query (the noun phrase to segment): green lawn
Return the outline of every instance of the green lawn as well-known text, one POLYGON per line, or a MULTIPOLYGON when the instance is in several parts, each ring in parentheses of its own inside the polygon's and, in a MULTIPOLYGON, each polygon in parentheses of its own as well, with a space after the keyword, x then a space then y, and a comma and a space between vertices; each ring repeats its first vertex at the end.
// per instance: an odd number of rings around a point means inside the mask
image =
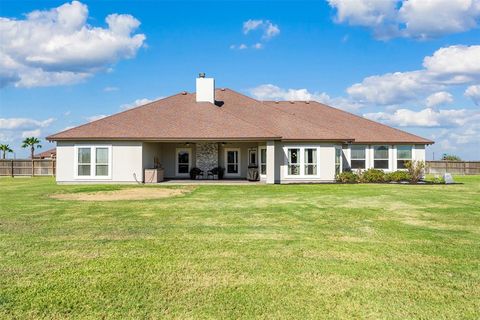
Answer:
POLYGON ((115 190, 126 186, 57 186, 51 178, 0 178, 0 318, 34 319, 92 318, 120 319, 129 318, 241 318, 304 319, 311 318, 480 319, 480 177, 456 177, 461 185, 308 185, 202 186, 187 195, 154 200, 102 202, 61 201, 49 198, 51 193, 115 190))

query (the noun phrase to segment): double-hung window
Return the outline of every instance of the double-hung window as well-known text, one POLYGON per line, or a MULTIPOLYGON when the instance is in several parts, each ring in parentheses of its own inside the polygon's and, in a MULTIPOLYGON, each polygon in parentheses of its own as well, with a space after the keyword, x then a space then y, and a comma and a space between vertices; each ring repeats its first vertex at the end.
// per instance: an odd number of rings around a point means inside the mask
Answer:
POLYGON ((76 154, 76 162, 75 166, 76 176, 80 178, 108 179, 111 175, 111 146, 75 146, 76 154))
POLYGON ((351 148, 351 168, 354 169, 365 169, 366 167, 366 146, 364 145, 352 145, 351 148))
POLYGON ((304 174, 307 175, 317 175, 317 149, 315 148, 305 148, 304 157, 304 167, 305 169, 304 174))
POLYGON ((266 175, 266 170, 267 154, 266 150, 267 151, 265 147, 260 147, 260 174, 262 175, 266 175))
POLYGON ((77 149, 78 164, 77 167, 77 175, 80 176, 91 176, 91 148, 89 147, 83 147, 77 149))
POLYGON ((288 151, 288 174, 291 175, 300 175, 300 149, 298 148, 289 148, 288 151))
POLYGON ((340 147, 335 147, 335 174, 337 175, 342 172, 342 148, 340 147))
POLYGON ((374 146, 374 168, 377 169, 389 169, 389 147, 387 146, 374 146))
POLYGON ((400 145, 396 147, 397 151, 397 169, 405 169, 405 163, 412 160, 412 146, 404 145, 400 145))

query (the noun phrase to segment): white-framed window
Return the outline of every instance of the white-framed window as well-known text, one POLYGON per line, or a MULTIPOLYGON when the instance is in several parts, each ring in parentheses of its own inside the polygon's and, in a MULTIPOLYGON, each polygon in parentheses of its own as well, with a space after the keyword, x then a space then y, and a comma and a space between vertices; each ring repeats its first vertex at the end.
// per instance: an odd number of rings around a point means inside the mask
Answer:
POLYGON ((335 174, 337 175, 342 172, 342 147, 340 146, 336 146, 335 149, 335 174))
POLYGON ((257 150, 256 148, 252 148, 248 150, 249 162, 249 166, 257 166, 258 161, 257 160, 257 150))
POLYGON ((266 175, 266 170, 267 156, 267 152, 266 147, 261 147, 259 148, 260 156, 260 174, 262 175, 266 175))
POLYGON ((111 164, 112 160, 111 151, 112 149, 110 145, 75 145, 74 149, 75 151, 75 162, 74 167, 75 177, 78 179, 111 179, 111 164))
POLYGON ((398 145, 397 147, 396 145, 397 153, 397 169, 405 169, 405 162, 408 161, 412 161, 412 151, 413 147, 410 145, 398 145))
POLYGON ((380 145, 382 146, 375 146, 373 147, 374 151, 374 168, 377 169, 388 169, 390 168, 389 163, 389 147, 385 145, 380 145))
POLYGON ((300 160, 300 148, 288 148, 288 153, 287 151, 288 159, 288 175, 300 175, 300 167, 301 169, 300 160))
POLYGON ((284 148, 287 156, 287 170, 286 175, 292 177, 318 177, 319 173, 319 147, 315 146, 288 146, 284 148))
POLYGON ((176 149, 176 153, 175 172, 176 176, 189 176, 191 165, 192 157, 191 148, 178 148, 176 149))
POLYGON ((305 148, 304 151, 304 174, 307 175, 317 175, 317 148, 305 148))
POLYGON ((364 145, 353 145, 349 148, 351 148, 351 163, 350 165, 351 169, 365 169, 366 167, 366 146, 364 145))
POLYGON ((225 164, 226 168, 225 175, 228 176, 239 176, 240 174, 240 149, 238 148, 226 148, 225 151, 225 164))

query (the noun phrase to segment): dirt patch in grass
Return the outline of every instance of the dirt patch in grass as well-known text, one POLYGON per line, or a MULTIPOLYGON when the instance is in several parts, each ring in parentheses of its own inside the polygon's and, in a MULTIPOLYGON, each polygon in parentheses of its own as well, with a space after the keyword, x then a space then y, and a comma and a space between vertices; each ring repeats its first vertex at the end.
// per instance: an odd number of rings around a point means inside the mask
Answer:
POLYGON ((79 193, 74 193, 54 194, 49 197, 60 200, 89 201, 106 201, 129 200, 140 200, 151 199, 164 198, 182 195, 193 191, 193 188, 131 188, 127 189, 124 189, 113 191, 85 192, 79 193))

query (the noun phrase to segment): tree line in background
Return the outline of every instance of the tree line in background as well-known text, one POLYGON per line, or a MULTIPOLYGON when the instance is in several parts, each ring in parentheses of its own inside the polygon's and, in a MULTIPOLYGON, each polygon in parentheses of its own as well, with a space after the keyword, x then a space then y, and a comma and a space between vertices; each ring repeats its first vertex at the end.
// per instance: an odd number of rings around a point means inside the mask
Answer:
MULTIPOLYGON (((31 159, 35 158, 34 157, 35 149, 41 148, 40 141, 38 138, 34 137, 26 137, 22 142, 22 148, 30 148, 31 155, 31 159)), ((2 151, 2 159, 6 159, 7 152, 8 153, 12 153, 13 151, 8 144, 0 144, 0 151, 2 151)))

